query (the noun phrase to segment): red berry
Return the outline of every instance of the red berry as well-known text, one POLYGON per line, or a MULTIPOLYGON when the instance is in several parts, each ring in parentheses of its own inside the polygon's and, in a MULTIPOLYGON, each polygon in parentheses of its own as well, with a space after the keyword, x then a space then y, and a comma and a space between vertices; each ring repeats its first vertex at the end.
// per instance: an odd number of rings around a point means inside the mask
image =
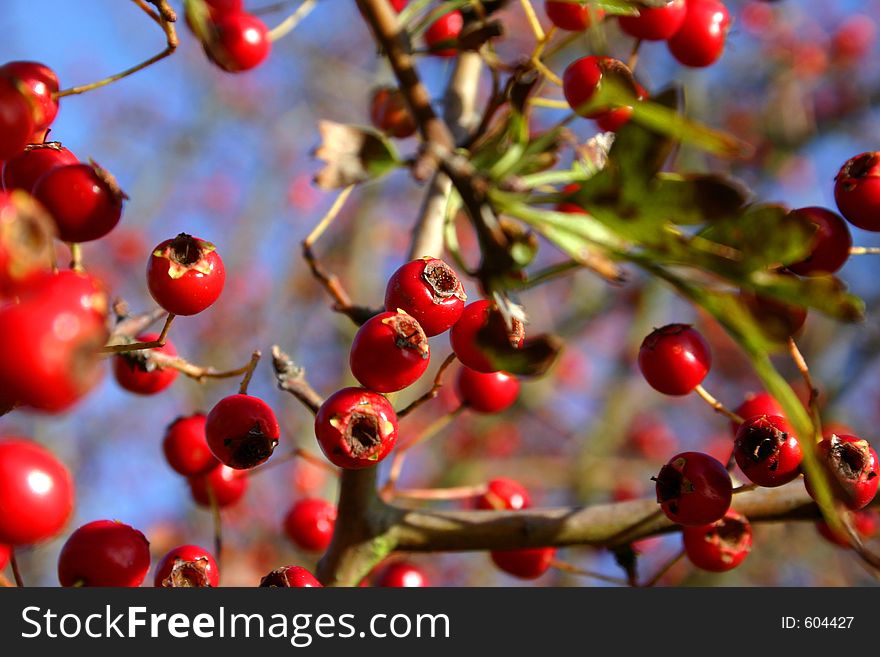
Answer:
POLYGON ((150 292, 156 302, 167 311, 176 315, 188 316, 198 314, 210 306, 219 298, 225 284, 225 267, 213 244, 181 232, 177 237, 161 242, 153 251, 147 266, 147 281, 150 292))
POLYGON ((638 361, 639 367, 646 381, 655 389, 664 394, 678 396, 688 394, 705 379, 711 365, 711 353, 708 345, 701 334, 687 324, 671 324, 655 330, 645 338, 639 350, 638 361))
POLYGON ((253 468, 269 459, 278 443, 280 436, 280 428, 273 410, 262 399, 244 394, 237 394, 226 397, 216 404, 207 416, 205 428, 207 442, 214 456, 222 463, 234 469, 243 470, 253 468))
POLYGON ((395 11, 399 13, 407 6, 408 0, 389 0, 392 7, 395 11))
POLYGON ((621 28, 624 32, 638 39, 653 41, 667 40, 673 36, 681 27, 685 19, 687 8, 685 0, 669 0, 664 6, 656 7, 639 7, 639 16, 620 16, 618 20, 621 28))
MULTIPOLYGON (((157 394, 170 386, 178 376, 178 371, 170 367, 166 368, 157 365, 149 359, 147 350, 116 354, 113 365, 114 375, 119 385, 124 389, 135 394, 146 395, 157 394)), ((177 357, 177 350, 169 339, 164 346, 151 351, 157 351, 171 357, 177 357)), ((137 336, 137 342, 149 342, 157 340, 159 335, 155 333, 148 333, 137 336)))
MULTIPOLYGON (((852 510, 862 509, 870 503, 877 493, 880 470, 877 454, 867 441, 856 436, 835 434, 818 442, 817 449, 821 460, 829 475, 834 494, 852 510)), ((805 484, 808 493, 814 498, 814 494, 809 477, 805 477, 805 484)))
POLYGON ((195 545, 184 545, 175 548, 166 554, 156 567, 154 582, 155 587, 173 588, 194 587, 217 587, 219 583, 219 570, 214 558, 207 550, 195 545))
MULTIPOLYGON (((876 512, 872 510, 861 510, 851 513, 851 523, 857 534, 863 540, 868 539, 873 537, 877 531, 878 527, 878 517, 876 512)), ((846 548, 852 547, 850 539, 846 532, 840 533, 835 533, 825 520, 815 522, 816 528, 820 535, 833 544, 846 548)))
POLYGON ((413 563, 405 561, 396 561, 384 567, 376 577, 374 585, 378 587, 411 588, 429 587, 430 583, 427 576, 423 570, 413 563))
POLYGON ((708 524, 721 519, 730 507, 732 496, 732 484, 730 476, 724 466, 711 456, 698 452, 684 452, 673 457, 667 464, 663 466, 655 479, 657 500, 666 516, 674 522, 688 526, 708 524))
MULTIPOLYGON (((206 28, 210 29, 211 23, 216 21, 229 14, 236 14, 244 11, 244 7, 243 0, 203 0, 207 14, 203 15, 203 20, 207 21, 206 28)), ((189 29, 198 36, 198 32, 195 26, 190 11, 186 11, 185 16, 186 22, 189 29)))
MULTIPOLYGON (((784 413, 781 405, 768 392, 748 393, 744 400, 734 411, 738 415, 745 420, 755 416, 764 415, 784 417, 784 413)), ((734 438, 742 424, 732 421, 731 420, 731 427, 734 438)))
POLYGON ((49 171, 60 166, 77 164, 79 159, 59 142, 49 142, 41 144, 30 144, 20 153, 3 164, 2 178, 3 186, 5 190, 21 189, 30 193, 40 178, 49 171))
POLYGON ((863 153, 847 161, 837 174, 834 192, 836 204, 841 213, 851 224, 862 229, 876 232, 880 231, 880 151, 863 153))
POLYGON ((522 346, 524 339, 524 329, 522 323, 516 319, 511 320, 513 325, 509 329, 500 311, 489 300, 480 300, 467 305, 464 309, 461 316, 450 331, 450 342, 455 355, 462 364, 478 372, 489 373, 499 371, 493 362, 493 353, 507 353, 522 346))
POLYGON ((669 50, 680 63, 692 67, 705 67, 714 63, 722 55, 730 23, 729 12, 724 4, 717 0, 686 0, 686 13, 679 29, 668 41, 669 50))
POLYGON ((563 92, 570 107, 583 116, 595 116, 596 112, 589 113, 580 108, 590 101, 598 90, 603 76, 603 71, 601 63, 604 58, 595 56, 587 56, 576 60, 567 66, 563 76, 563 92))
POLYGON ((294 566, 284 566, 273 571, 261 579, 260 587, 322 587, 322 585, 312 574, 302 567, 294 566))
POLYGON ((482 373, 463 366, 459 370, 456 382, 456 390, 463 404, 476 412, 489 414, 501 412, 515 403, 519 394, 520 385, 518 379, 514 376, 502 371, 491 373, 482 373))
POLYGON ((846 223, 839 215, 820 207, 806 207, 792 212, 816 226, 817 231, 812 243, 810 254, 803 261, 788 265, 788 269, 802 276, 814 276, 834 273, 839 270, 848 259, 852 245, 852 239, 846 223))
POLYGON ((58 563, 58 575, 60 584, 65 587, 81 586, 86 587, 139 587, 147 575, 150 565, 149 543, 141 532, 121 522, 112 520, 98 520, 86 524, 74 531, 66 541, 60 553, 58 563))
POLYGON ((652 414, 640 414, 635 416, 626 437, 627 442, 638 455, 653 461, 662 459, 671 452, 677 451, 678 445, 678 439, 669 427, 664 423, 662 419, 652 414))
POLYGON ((284 530, 289 539, 297 546, 305 551, 322 552, 327 549, 332 539, 337 513, 336 508, 333 504, 324 500, 312 498, 298 500, 293 504, 284 519, 284 530))
POLYGON ((863 14, 855 14, 846 18, 838 27, 832 35, 831 50, 835 59, 841 61, 845 64, 854 64, 869 56, 876 40, 877 32, 877 25, 871 17, 863 14))
POLYGON ((412 136, 417 131, 417 125, 409 110, 408 106, 403 95, 397 87, 379 87, 373 91, 370 102, 370 118, 373 125, 380 130, 398 139, 402 139, 412 136))
POLYGON ((54 120, 58 112, 58 100, 52 96, 59 91, 59 80, 53 70, 40 63, 27 61, 14 61, 4 64, 0 69, 0 76, 17 80, 23 87, 29 98, 34 123, 33 134, 43 134, 54 120))
POLYGON ((193 476, 207 473, 215 468, 219 463, 214 456, 208 445, 205 434, 206 418, 204 414, 198 413, 191 416, 178 418, 167 427, 163 443, 163 451, 167 461, 173 470, 184 476, 193 476))
POLYGON ((60 303, 93 316, 102 323, 106 321, 109 308, 109 298, 104 284, 97 278, 85 272, 78 272, 71 270, 59 270, 42 272, 32 277, 20 286, 18 293, 19 301, 26 302, 35 299, 40 303, 47 304, 60 303))
POLYGON ((0 297, 16 295, 22 283, 41 271, 49 271, 54 253, 54 239, 55 227, 50 215, 28 193, 17 190, 12 192, 0 192, 0 297))
POLYGON ((684 527, 682 531, 683 544, 688 559, 697 567, 710 572, 725 572, 737 567, 749 554, 752 544, 752 532, 750 524, 745 517, 730 509, 723 518, 713 523, 700 526, 684 527))
POLYGON ((341 389, 325 400, 315 417, 315 434, 322 451, 330 462, 339 467, 349 469, 359 469, 373 466, 385 458, 396 443, 398 434, 397 416, 389 401, 383 396, 367 390, 351 387, 341 389))
POLYGON ((121 217, 125 195, 119 188, 114 178, 105 170, 93 164, 69 164, 50 169, 37 182, 33 188, 33 196, 43 204, 52 216, 57 227, 59 239, 68 242, 86 242, 96 240, 108 234, 118 223, 121 217))
POLYGON ((12 549, 9 545, 0 544, 0 571, 4 570, 10 560, 12 549))
POLYGON ((735 440, 734 455, 737 464, 748 479, 759 486, 768 487, 778 487, 795 479, 800 473, 800 467, 803 456, 800 445, 791 428, 783 417, 771 415, 758 415, 746 419, 738 430, 735 440))
POLYGON ((499 569, 518 578, 527 579, 535 579, 541 576, 549 569, 552 562, 555 557, 556 549, 552 547, 511 550, 492 551, 490 555, 493 562, 499 569))
POLYGON ((206 48, 206 52, 211 60, 224 70, 233 73, 247 71, 260 65, 269 55, 271 47, 267 26, 257 17, 245 12, 223 14, 214 22, 211 39, 206 48))
POLYGON ((243 497, 248 487, 248 479, 246 473, 229 467, 224 464, 220 464, 206 474, 189 477, 188 481, 193 499, 198 504, 205 507, 211 507, 211 492, 219 508, 235 505, 243 497))
POLYGON ((517 481, 509 478, 497 478, 490 481, 487 486, 487 491, 476 500, 477 509, 490 510, 521 510, 531 506, 531 500, 527 489, 517 481))
POLYGON ((424 332, 417 321, 407 313, 385 312, 374 316, 364 323, 355 335, 350 352, 350 368, 355 378, 368 389, 385 393, 397 391, 407 387, 420 378, 427 368, 430 360, 430 348, 424 332))
POLYGON ((464 22, 462 13, 458 10, 454 10, 440 17, 429 26, 424 34, 425 42, 432 55, 445 58, 454 57, 457 53, 457 41, 462 30, 464 22))
POLYGON ((545 0, 545 11, 549 20, 558 28, 569 31, 584 31, 592 24, 591 15, 600 21, 604 14, 604 10, 589 7, 575 3, 550 0, 545 0))
POLYGON ((398 269, 390 278, 386 287, 385 302, 385 309, 390 312, 401 310, 407 313, 417 320, 428 337, 439 335, 452 327, 461 316, 467 298, 460 280, 452 268, 440 259, 425 257, 407 263, 398 269))
POLYGON ((21 152, 30 141, 35 129, 33 106, 22 92, 24 85, 13 79, 0 75, 0 161, 9 160, 21 152))
POLYGON ((18 437, 2 437, 0 441, 0 543, 10 545, 31 545, 54 537, 61 531, 73 511, 74 485, 68 469, 49 451, 37 443, 18 437))
MULTIPOLYGON (((586 210, 571 200, 562 200, 555 206, 555 211, 571 214, 588 214, 586 210)), ((571 183, 562 188, 562 194, 565 196, 573 196, 580 188, 580 184, 576 183, 571 183)))

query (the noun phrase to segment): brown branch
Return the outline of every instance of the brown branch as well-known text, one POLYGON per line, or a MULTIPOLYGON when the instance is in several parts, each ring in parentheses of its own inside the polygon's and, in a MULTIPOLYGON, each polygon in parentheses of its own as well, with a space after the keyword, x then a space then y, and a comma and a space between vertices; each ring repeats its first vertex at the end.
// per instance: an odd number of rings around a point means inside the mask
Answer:
POLYGON ((432 386, 428 391, 416 399, 397 413, 398 418, 402 418, 407 416, 423 404, 436 398, 444 384, 442 380, 446 370, 457 359, 454 353, 448 356, 443 362, 436 373, 432 386))
POLYGON ((305 240, 302 244, 302 255, 314 277, 331 297, 334 303, 333 310, 347 316, 359 327, 378 312, 365 306, 357 306, 352 304, 351 299, 336 275, 326 270, 317 259, 310 243, 305 240))
POLYGON ((722 403, 715 398, 701 385, 697 385, 694 389, 694 392, 716 412, 722 414, 738 424, 742 424, 744 420, 742 417, 726 408, 722 403))
POLYGON ((305 378, 305 370, 294 363, 286 353, 281 350, 279 346, 273 345, 272 351, 273 366, 279 388, 290 393, 295 397, 314 414, 317 413, 324 400, 311 386, 305 378))

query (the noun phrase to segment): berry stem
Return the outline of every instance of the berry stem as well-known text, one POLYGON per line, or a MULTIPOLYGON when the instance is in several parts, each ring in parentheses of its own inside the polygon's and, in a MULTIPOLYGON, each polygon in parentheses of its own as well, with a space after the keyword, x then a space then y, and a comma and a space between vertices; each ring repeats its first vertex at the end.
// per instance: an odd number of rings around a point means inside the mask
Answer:
POLYGON ((478 485, 430 489, 406 489, 393 491, 391 494, 395 498, 400 498, 414 500, 441 501, 452 500, 457 500, 477 497, 486 493, 487 487, 485 484, 478 485))
POLYGON ((268 31, 267 37, 270 42, 274 42, 282 38, 295 29, 295 27, 315 8, 316 0, 304 0, 300 6, 289 16, 277 26, 268 31))
POLYGON ((672 557, 662 564, 650 579, 638 586, 648 588, 655 586, 669 570, 679 562, 685 555, 685 550, 681 549, 672 557))
POLYGON ((290 5, 294 3, 295 0, 282 0, 278 2, 249 10, 249 13, 256 16, 259 16, 276 12, 286 8, 290 5))
POLYGON ((397 412, 397 418, 404 418, 425 403, 437 397, 441 388, 443 387, 443 377, 445 372, 448 368, 456 359, 455 354, 451 354, 443 361, 436 374, 432 386, 428 391, 416 399, 403 409, 397 412))
POLYGON ((156 340, 147 342, 135 342, 124 344, 107 344, 100 352, 104 354, 114 354, 161 348, 166 344, 168 332, 176 315, 170 312, 167 316, 159 337, 156 340))
POLYGON ((717 412, 722 414, 737 423, 743 423, 744 419, 734 412, 726 408, 721 402, 716 399, 709 393, 705 389, 702 385, 697 385, 694 389, 698 396, 702 399, 717 412))
POLYGON ((275 372, 278 387, 282 390, 289 392, 311 411, 313 415, 317 413, 324 400, 311 386, 305 378, 305 370, 294 363, 287 354, 275 344, 272 348, 273 368, 275 372))
POLYGON ((880 254, 880 247, 875 247, 853 246, 850 250, 850 255, 876 255, 880 254))
POLYGON ((210 484, 207 489, 212 517, 213 529, 214 555, 218 568, 222 567, 222 551, 223 543, 222 518, 216 494, 210 484))
POLYGON ((540 43, 545 40, 545 33, 541 25, 534 8, 529 0, 519 0, 527 20, 537 41, 540 43))
POLYGON ((789 352, 806 385, 809 392, 808 406, 810 410, 813 424, 814 436, 817 442, 822 439, 821 422, 821 417, 818 402, 819 391, 814 382, 811 375, 806 361, 803 355, 800 351, 793 337, 788 337, 788 346, 789 352))
POLYGON ((291 451, 281 456, 275 457, 270 461, 250 471, 249 476, 253 476, 279 465, 287 463, 296 459, 301 459, 337 477, 339 476, 339 470, 318 455, 301 448, 296 448, 291 451))
POLYGON ((529 99, 528 103, 534 106, 556 109, 570 110, 570 107, 566 101, 541 97, 534 97, 529 99))
POLYGON ((618 578, 582 568, 561 560, 555 559, 550 563, 550 567, 565 573, 592 578, 597 580, 622 586, 630 586, 626 579, 618 578))
POLYGON ((10 550, 10 563, 12 570, 14 579, 16 586, 20 588, 24 587, 24 585, 16 555, 16 549, 11 547, 10 550))
POLYGON ((80 243, 68 243, 71 259, 69 267, 72 271, 81 273, 85 271, 82 259, 82 249, 80 243))
POLYGON ((160 351, 154 350, 147 355, 148 360, 152 361, 158 366, 164 368, 172 368, 199 383, 204 383, 206 379, 219 379, 239 377, 245 374, 250 366, 250 361, 247 365, 231 370, 219 371, 212 367, 196 365, 178 356, 170 356, 160 351))
POLYGON ((638 62, 640 49, 642 44, 642 39, 636 39, 633 45, 629 58, 627 62, 627 67, 631 70, 629 71, 634 71, 636 67, 638 62))
POLYGON ((246 394, 253 375, 262 355, 260 350, 255 350, 252 354, 250 361, 245 369, 244 375, 239 388, 239 394, 246 394))
POLYGON ((302 243, 303 248, 312 247, 338 215, 355 186, 351 185, 342 190, 337 196, 330 208, 321 219, 302 243))

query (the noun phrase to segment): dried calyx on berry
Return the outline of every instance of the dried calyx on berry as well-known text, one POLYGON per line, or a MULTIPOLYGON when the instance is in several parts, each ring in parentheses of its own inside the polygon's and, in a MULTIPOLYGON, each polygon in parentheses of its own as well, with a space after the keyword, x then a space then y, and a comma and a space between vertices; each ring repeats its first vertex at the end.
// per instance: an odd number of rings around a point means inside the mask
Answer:
MULTIPOLYGON (((834 434, 818 443, 817 448, 827 470, 831 476, 831 483, 837 496, 852 510, 862 509, 872 501, 878 489, 880 466, 876 452, 867 441, 856 436, 834 434)), ((811 481, 807 478, 805 484, 810 495, 814 495, 811 481)))
POLYGON ((322 585, 312 574, 302 567, 294 566, 285 566, 274 570, 262 578, 260 583, 260 587, 281 587, 285 588, 304 587, 322 587, 322 585))
POLYGON ((315 431, 320 447, 327 458, 336 466, 349 469, 357 469, 373 466, 386 457, 397 441, 397 418, 392 406, 384 396, 358 388, 345 388, 331 395, 320 408, 315 419, 315 431))
POLYGON ((204 556, 191 560, 187 560, 180 558, 176 558, 172 567, 170 574, 161 581, 161 587, 169 588, 211 587, 212 584, 207 571, 210 565, 208 557, 204 556))
POLYGON ((802 456, 800 444, 788 424, 782 416, 760 415, 747 419, 740 427, 735 438, 734 455, 737 463, 745 475, 755 484, 766 487, 776 487, 792 481, 799 475, 802 456))
POLYGON ((153 252, 154 256, 168 259, 170 263, 167 275, 173 279, 178 279, 191 270, 207 275, 213 271, 213 264, 207 257, 209 253, 213 252, 217 249, 213 244, 184 233, 180 233, 173 239, 161 245, 153 252))

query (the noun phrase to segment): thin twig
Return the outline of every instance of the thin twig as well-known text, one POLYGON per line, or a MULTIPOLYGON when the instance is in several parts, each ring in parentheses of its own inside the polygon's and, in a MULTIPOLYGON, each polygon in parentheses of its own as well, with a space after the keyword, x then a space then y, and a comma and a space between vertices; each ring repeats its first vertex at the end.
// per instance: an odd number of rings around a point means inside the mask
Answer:
POLYGON ((246 367, 243 378, 240 384, 239 393, 243 395, 247 394, 248 388, 256 368, 261 358, 261 351, 255 350, 252 354, 250 361, 246 367))
POLYGON ((147 353, 146 357, 148 361, 152 361, 157 367, 174 369, 199 383, 204 383, 206 379, 218 379, 233 378, 243 376, 251 366, 250 361, 244 366, 231 370, 221 371, 209 366, 201 366, 194 364, 179 356, 171 356, 158 350, 152 350, 147 353))
POLYGON ((818 439, 821 435, 821 415, 818 403, 819 391, 814 382, 810 373, 809 368, 803 355, 800 351, 793 337, 788 337, 788 346, 789 352, 808 389, 808 405, 814 426, 814 436, 818 439))
POLYGON ((210 504, 210 510, 212 515, 214 550, 214 556, 218 566, 222 573, 222 551, 223 545, 222 518, 216 493, 211 485, 206 486, 210 504))
POLYGON ((25 587, 24 586, 23 580, 20 572, 19 565, 17 560, 16 551, 14 547, 10 547, 10 563, 13 573, 15 583, 17 587, 21 588, 25 587))
POLYGON ((300 6, 287 18, 281 23, 268 31, 267 38, 272 42, 276 41, 290 33, 315 7, 316 0, 304 0, 300 6))
POLYGON ((697 385, 694 389, 698 396, 702 399, 717 412, 727 417, 738 424, 744 423, 744 419, 734 412, 727 409, 724 405, 705 390, 702 385, 697 385))
POLYGON ((83 272, 84 270, 82 255, 82 249, 80 243, 69 243, 68 245, 70 250, 71 260, 69 267, 73 272, 83 272))
POLYGON ((324 400, 311 386, 306 379, 304 368, 298 367, 278 345, 273 345, 272 350, 273 366, 276 376, 277 383, 279 388, 292 394, 315 415, 317 413, 324 400))
POLYGON ((144 342, 136 342, 120 344, 107 344, 100 352, 104 354, 117 354, 144 350, 161 348, 166 344, 167 336, 173 321, 176 316, 170 312, 166 318, 164 325, 157 339, 152 341, 144 342))
POLYGON ((426 392, 397 413, 398 418, 402 418, 407 416, 423 404, 436 398, 444 384, 442 380, 445 372, 448 368, 456 359, 454 352, 446 358, 438 369, 431 388, 426 392))
POLYGON ((642 39, 636 39, 633 45, 629 58, 627 62, 627 67, 631 70, 629 71, 634 71, 637 65, 639 57, 639 53, 642 43, 642 39))
POLYGON ((670 569, 682 559, 685 555, 684 549, 682 549, 661 566, 653 576, 648 580, 640 585, 642 587, 652 587, 656 585, 664 575, 666 575, 670 569))
POLYGON ((880 254, 880 247, 873 247, 853 246, 850 250, 850 255, 876 255, 880 254))
POLYGON ((283 464, 288 463, 297 459, 301 459, 335 476, 339 477, 339 470, 335 467, 319 456, 302 448, 297 447, 289 452, 280 456, 272 458, 270 461, 248 472, 250 477, 268 470, 283 464))
POLYGON ((629 586, 629 582, 621 578, 618 578, 582 568, 563 561, 554 559, 550 564, 550 567, 565 573, 586 577, 609 583, 616 584, 622 586, 629 586))
POLYGON ((394 490, 391 497, 415 500, 438 501, 458 500, 478 497, 486 493, 487 489, 486 484, 445 488, 425 489, 410 489, 394 490))

